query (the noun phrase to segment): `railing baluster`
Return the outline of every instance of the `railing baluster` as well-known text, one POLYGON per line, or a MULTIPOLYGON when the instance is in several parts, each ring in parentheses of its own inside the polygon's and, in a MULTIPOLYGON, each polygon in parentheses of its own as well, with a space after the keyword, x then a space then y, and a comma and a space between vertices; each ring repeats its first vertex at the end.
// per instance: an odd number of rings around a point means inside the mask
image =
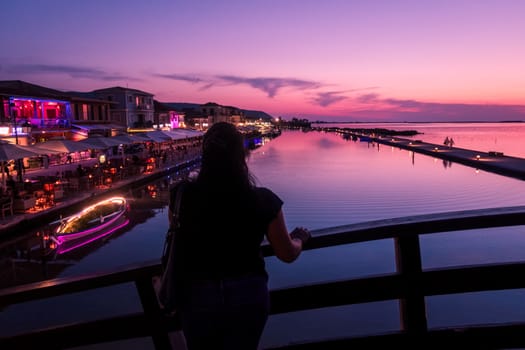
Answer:
POLYGON ((396 258, 396 264, 398 273, 402 275, 406 289, 405 298, 399 300, 401 325, 401 329, 410 333, 422 333, 427 331, 426 309, 424 295, 420 289, 421 286, 419 282, 422 271, 421 254, 419 240, 419 236, 415 235, 405 236, 401 235, 394 239, 396 258))
POLYGON ((135 281, 137 289, 146 318, 150 321, 151 332, 154 345, 156 350, 171 350, 171 344, 167 329, 164 324, 162 311, 159 305, 156 292, 151 278, 144 278, 135 281))
MULTIPOLYGON (((525 347, 525 338, 521 336, 525 327, 523 319, 513 324, 502 324, 480 327, 474 324, 452 329, 428 329, 426 314, 425 296, 448 295, 459 293, 494 291, 525 288, 525 279, 515 278, 524 274, 525 262, 507 262, 471 267, 460 267, 437 269, 423 272, 419 237, 424 234, 494 227, 525 225, 525 206, 503 208, 492 208, 395 218, 359 223, 313 231, 311 241, 304 247, 309 250, 354 243, 386 239, 393 239, 395 247, 397 272, 378 276, 314 284, 271 291, 275 303, 274 314, 328 307, 392 300, 399 300, 402 331, 391 334, 366 335, 337 340, 316 341, 285 346, 290 349, 311 348, 332 349, 362 347, 368 348, 385 341, 393 347, 411 345, 416 341, 424 348, 442 346, 456 347, 461 341, 474 349, 494 344, 494 348, 525 347), (314 295, 315 299, 305 298, 304 295, 314 295)), ((101 288, 124 283, 135 283, 144 312, 120 315, 99 320, 69 324, 0 337, 0 348, 32 348, 53 339, 59 348, 62 344, 66 347, 86 345, 139 337, 152 336, 156 349, 169 349, 172 342, 176 346, 175 338, 170 339, 169 332, 181 331, 180 320, 167 318, 161 313, 152 279, 161 273, 160 264, 156 261, 87 276, 61 278, 0 290, 0 308, 11 305, 101 288)), ((262 247, 266 257, 273 254, 267 244, 262 247)))

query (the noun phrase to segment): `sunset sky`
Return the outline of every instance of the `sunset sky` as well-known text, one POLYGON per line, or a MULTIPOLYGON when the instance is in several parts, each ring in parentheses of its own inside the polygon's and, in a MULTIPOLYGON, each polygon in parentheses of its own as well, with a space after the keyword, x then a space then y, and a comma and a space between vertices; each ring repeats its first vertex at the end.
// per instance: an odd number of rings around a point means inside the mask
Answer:
POLYGON ((153 93, 155 99, 162 102, 216 103, 264 111, 275 117, 339 121, 475 121, 525 120, 525 1, 515 0, 177 0, 137 1, 133 0, 19 0, 3 2, 0 14, 1 45, 0 56, 0 80, 20 80, 64 91, 87 91, 114 86, 127 87, 153 93))

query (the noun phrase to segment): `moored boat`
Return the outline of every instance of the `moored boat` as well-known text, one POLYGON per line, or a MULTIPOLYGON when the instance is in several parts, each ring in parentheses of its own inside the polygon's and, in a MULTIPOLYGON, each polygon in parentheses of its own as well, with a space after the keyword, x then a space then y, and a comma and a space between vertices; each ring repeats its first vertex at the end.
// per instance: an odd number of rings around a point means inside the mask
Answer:
POLYGON ((67 242, 81 239, 111 228, 120 221, 129 208, 125 197, 112 197, 98 202, 63 220, 57 228, 54 233, 53 239, 59 246, 67 242))

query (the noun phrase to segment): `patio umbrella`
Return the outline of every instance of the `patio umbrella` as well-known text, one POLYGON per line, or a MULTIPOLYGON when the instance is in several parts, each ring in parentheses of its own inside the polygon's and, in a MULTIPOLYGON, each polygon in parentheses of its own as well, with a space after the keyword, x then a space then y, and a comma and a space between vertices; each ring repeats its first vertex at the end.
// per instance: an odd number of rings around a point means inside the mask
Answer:
POLYGON ((76 141, 64 139, 65 140, 51 140, 44 142, 40 143, 35 147, 40 147, 61 153, 68 153, 85 151, 91 148, 87 144, 76 141))
POLYGON ((150 132, 146 132, 146 136, 152 140, 150 141, 159 142, 163 142, 170 141, 172 140, 172 136, 163 132, 164 131, 148 131, 150 132))
MULTIPOLYGON (((66 139, 54 139, 44 142, 38 143, 33 146, 33 149, 40 150, 41 154, 67 154, 71 153, 87 151, 88 149, 93 148, 85 144, 81 143, 77 141, 66 139)), ((65 164, 61 164, 60 171, 63 172, 66 166, 67 160, 65 164)))
POLYGON ((102 137, 90 137, 80 141, 77 141, 80 143, 89 146, 88 148, 95 149, 105 149, 110 147, 117 146, 121 144, 122 143, 110 137, 104 137, 100 136, 102 137))
POLYGON ((120 135, 117 135, 112 137, 112 139, 118 141, 122 143, 120 144, 128 144, 139 143, 147 141, 148 139, 139 136, 133 135, 129 135, 124 134, 120 135))
POLYGON ((189 138, 203 136, 204 134, 204 132, 196 130, 189 129, 175 128, 177 129, 173 129, 169 132, 176 134, 177 135, 184 135, 184 136, 189 138))
POLYGON ((37 151, 33 151, 29 146, 25 146, 17 145, 5 142, 0 142, 0 161, 4 162, 5 161, 14 160, 29 157, 33 157, 38 156, 43 153, 37 151))
MULTIPOLYGON (((41 153, 30 150, 28 146, 24 146, 12 144, 0 140, 0 150, 1 174, 3 187, 4 189, 6 186, 6 177, 4 171, 6 161, 22 159, 22 158, 39 156, 41 153)), ((21 179, 21 174, 22 173, 18 174, 20 181, 21 179)))
MULTIPOLYGON (((121 134, 122 135, 117 135, 112 137, 112 140, 118 141, 119 142, 123 145, 129 145, 137 143, 142 143, 150 139, 133 135, 121 134)), ((125 148, 123 148, 122 151, 122 162, 124 165, 126 159, 125 148)))
POLYGON ((172 140, 176 140, 185 139, 188 137, 186 134, 175 132, 177 131, 168 131, 165 133, 169 133, 171 136, 172 140))
POLYGON ((148 142, 154 141, 144 133, 136 133, 138 134, 129 135, 132 137, 138 140, 142 140, 140 142, 148 142))

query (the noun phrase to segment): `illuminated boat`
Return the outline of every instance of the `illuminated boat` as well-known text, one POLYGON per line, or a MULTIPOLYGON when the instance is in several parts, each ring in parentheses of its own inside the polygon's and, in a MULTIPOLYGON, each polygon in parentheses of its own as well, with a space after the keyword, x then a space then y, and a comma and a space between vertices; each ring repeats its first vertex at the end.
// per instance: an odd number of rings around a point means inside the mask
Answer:
POLYGON ((122 197, 113 197, 94 204, 67 218, 62 221, 55 231, 53 239, 59 247, 67 242, 83 240, 94 235, 99 236, 99 233, 103 233, 108 231, 113 232, 116 226, 121 226, 123 218, 128 210, 128 205, 126 199, 122 197))

